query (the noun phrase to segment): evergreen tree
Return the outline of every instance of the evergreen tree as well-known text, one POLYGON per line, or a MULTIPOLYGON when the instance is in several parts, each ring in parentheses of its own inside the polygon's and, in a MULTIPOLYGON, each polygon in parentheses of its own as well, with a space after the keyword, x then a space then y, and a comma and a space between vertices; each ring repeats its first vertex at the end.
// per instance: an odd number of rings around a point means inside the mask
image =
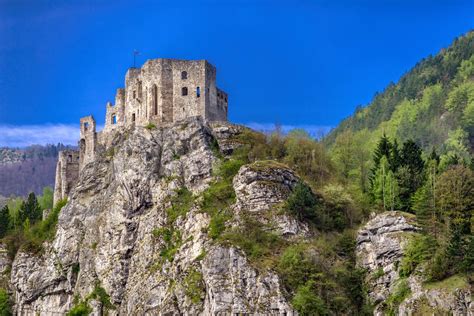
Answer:
POLYGON ((9 213, 9 209, 7 205, 5 205, 0 211, 0 238, 4 238, 7 233, 9 228, 10 222, 9 213))
POLYGON ((398 143, 396 139, 395 139, 392 146, 390 154, 390 162, 389 160, 390 165, 390 169, 394 172, 396 172, 398 168, 401 164, 402 160, 400 153, 400 151, 398 147, 398 143))
POLYGON ((423 183, 424 177, 424 162, 422 158, 422 150, 414 141, 410 140, 404 142, 401 154, 401 165, 397 172, 397 176, 400 188, 400 201, 402 209, 409 212, 411 208, 411 198, 423 183))
MULTIPOLYGON (((374 165, 371 171, 370 182, 371 193, 375 200, 380 199, 381 189, 383 189, 386 174, 389 170, 381 170, 381 162, 384 157, 388 161, 391 156, 392 145, 390 141, 384 133, 379 141, 373 155, 373 159, 374 165), (383 180, 383 182, 379 181, 383 180)), ((385 210, 385 203, 383 203, 384 207, 385 210)), ((384 193, 382 196, 385 197, 384 193)))
POLYGON ((383 156, 387 157, 388 160, 391 155, 392 149, 392 145, 390 141, 387 136, 384 133, 383 135, 379 141, 375 150, 374 153, 373 159, 374 163, 374 167, 375 169, 379 167, 380 162, 383 156))
POLYGON ((429 160, 430 158, 430 160, 434 160, 436 163, 436 165, 439 165, 440 161, 440 156, 437 154, 435 146, 434 148, 433 146, 432 151, 430 154, 429 160))
POLYGON ((443 214, 443 217, 448 229, 452 231, 458 229, 465 234, 471 233, 470 228, 471 219, 474 208, 474 172, 461 164, 456 166, 452 167, 439 176, 436 189, 437 203, 443 214))
POLYGON ((41 209, 35 194, 32 191, 28 196, 26 200, 27 201, 23 201, 18 213, 18 218, 20 223, 22 223, 27 219, 32 223, 33 223, 41 219, 42 215, 41 209))

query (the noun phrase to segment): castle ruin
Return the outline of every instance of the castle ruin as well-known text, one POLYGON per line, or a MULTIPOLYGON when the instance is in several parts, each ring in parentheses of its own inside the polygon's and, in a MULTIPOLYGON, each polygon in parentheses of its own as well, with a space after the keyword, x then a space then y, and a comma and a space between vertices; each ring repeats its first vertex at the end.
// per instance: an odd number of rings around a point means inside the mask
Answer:
POLYGON ((80 130, 79 151, 67 151, 60 153, 57 167, 54 197, 54 203, 68 196, 71 188, 76 181, 83 166, 90 162, 94 161, 97 148, 101 145, 105 146, 109 135, 118 129, 152 126, 164 126, 191 117, 199 116, 208 121, 227 121, 228 107, 228 95, 216 86, 216 68, 205 60, 188 60, 166 59, 160 58, 146 61, 142 68, 130 68, 127 72, 125 78, 125 87, 117 89, 114 104, 107 102, 104 130, 96 132, 96 122, 93 116, 87 116, 80 119, 80 130))

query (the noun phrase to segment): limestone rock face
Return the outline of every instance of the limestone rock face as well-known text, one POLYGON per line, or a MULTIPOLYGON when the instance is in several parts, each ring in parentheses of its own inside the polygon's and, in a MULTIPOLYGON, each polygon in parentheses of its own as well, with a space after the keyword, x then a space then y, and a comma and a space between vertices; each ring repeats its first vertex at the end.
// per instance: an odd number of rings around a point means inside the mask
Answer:
POLYGON ((375 277, 369 276, 371 282, 369 283, 371 287, 368 293, 371 300, 375 303, 379 303, 386 299, 390 293, 390 289, 398 278, 397 266, 403 255, 403 250, 406 246, 407 242, 406 233, 417 231, 416 227, 409 223, 407 217, 395 212, 387 212, 378 215, 367 223, 358 233, 357 242, 357 250, 358 264, 369 271, 369 274, 375 274, 380 277, 375 277))
POLYGON ((300 236, 304 237, 309 235, 309 229, 307 225, 284 213, 272 209, 286 200, 296 184, 300 181, 293 171, 283 164, 272 161, 259 161, 252 164, 242 167, 234 178, 233 182, 237 199, 235 209, 246 214, 252 214, 254 218, 266 225, 270 224, 274 228, 276 232, 285 237, 300 236))
MULTIPOLYGON (((368 285, 368 292, 369 298, 375 306, 374 315, 386 315, 386 300, 394 293, 401 281, 398 270, 398 265, 404 254, 410 235, 417 234, 419 229, 415 226, 414 215, 398 212, 386 212, 377 215, 368 222, 358 231, 356 252, 358 265, 367 270, 366 284, 368 285)), ((474 305, 471 301, 471 291, 468 286, 452 290, 435 286, 428 288, 423 285, 422 270, 417 270, 404 281, 410 289, 409 295, 400 303, 395 312, 400 315, 448 314, 457 315, 473 315, 474 305)))
MULTIPOLYGON (((53 315, 64 314, 73 306, 75 297, 87 298, 98 285, 106 290, 115 309, 108 309, 109 315, 198 315, 242 313, 272 315, 293 314, 293 310, 280 291, 280 280, 274 272, 257 270, 250 265, 242 251, 233 247, 220 245, 210 239, 206 231, 210 220, 209 215, 201 211, 198 201, 194 201, 188 212, 174 220, 171 225, 167 210, 178 189, 185 188, 197 197, 212 181, 212 171, 218 160, 214 154, 216 139, 225 155, 238 146, 231 139, 243 129, 230 124, 211 126, 199 119, 189 119, 165 128, 148 129, 139 127, 112 134, 106 143, 114 147, 99 148, 94 161, 83 166, 77 185, 72 190, 67 204, 60 213, 56 236, 52 242, 46 243, 42 254, 18 253, 12 265, 11 284, 14 293, 16 313, 23 315, 53 315), (166 261, 160 253, 174 250, 166 261), (166 240, 162 233, 167 231, 172 237, 166 240)), ((264 173, 259 175, 243 166, 234 184, 238 197, 235 209, 251 211, 281 201, 289 192, 297 179, 290 171, 281 169, 271 178, 264 173), (252 185, 259 179, 271 183, 272 190, 267 198, 258 191, 267 189, 252 185), (244 191, 249 191, 248 199, 244 195, 244 191)), ((94 315, 101 315, 105 308, 98 300, 89 299, 94 315)), ((286 227, 288 231, 296 228, 286 227)))

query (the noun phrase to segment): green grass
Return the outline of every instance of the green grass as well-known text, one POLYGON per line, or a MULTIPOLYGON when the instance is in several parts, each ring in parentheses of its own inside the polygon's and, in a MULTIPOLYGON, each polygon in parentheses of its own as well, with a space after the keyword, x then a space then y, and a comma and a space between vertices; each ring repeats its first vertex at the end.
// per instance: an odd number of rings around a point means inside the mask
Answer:
POLYGON ((186 188, 181 188, 176 191, 176 195, 171 197, 171 206, 166 210, 167 216, 167 220, 168 224, 174 223, 176 219, 180 216, 184 216, 191 208, 194 201, 194 198, 191 192, 186 188))
POLYGON ((13 315, 12 311, 10 298, 8 293, 4 288, 0 289, 0 316, 8 316, 13 315))
POLYGON ((184 278, 185 292, 186 296, 190 299, 192 303, 197 304, 201 302, 205 295, 205 285, 204 285, 202 273, 194 268, 192 268, 184 278))
POLYGON ((162 238, 164 245, 160 251, 160 257, 165 261, 172 262, 176 253, 181 246, 182 242, 181 231, 177 230, 172 227, 171 228, 167 227, 158 228, 153 230, 153 234, 155 238, 162 238))
POLYGON ((447 292, 452 292, 457 289, 461 289, 466 288, 469 286, 468 280, 467 280, 466 276, 457 274, 459 275, 454 275, 445 279, 441 281, 435 282, 430 282, 423 284, 423 288, 431 290, 432 289, 439 289, 443 290, 447 292))
POLYGON ((107 293, 105 289, 101 286, 99 282, 96 282, 94 289, 84 300, 80 300, 79 297, 75 297, 75 305, 68 311, 67 316, 82 316, 88 315, 93 311, 89 304, 89 300, 95 300, 101 303, 102 307, 105 311, 110 310, 114 310, 117 308, 110 302, 110 297, 107 293))
POLYGON ((397 314, 398 306, 411 294, 411 290, 407 279, 401 279, 399 280, 398 280, 393 292, 392 293, 386 300, 385 303, 387 306, 387 311, 388 315, 395 315, 397 314))
POLYGON ((372 277, 373 280, 376 280, 381 277, 385 275, 385 273, 382 267, 380 267, 375 271, 374 272, 371 277, 372 277))
POLYGON ((229 230, 223 233, 219 238, 222 243, 232 245, 242 249, 250 261, 257 267, 262 268, 272 266, 278 255, 285 244, 285 242, 281 237, 270 231, 266 231, 261 223, 251 218, 244 218, 242 224, 238 227, 229 230))

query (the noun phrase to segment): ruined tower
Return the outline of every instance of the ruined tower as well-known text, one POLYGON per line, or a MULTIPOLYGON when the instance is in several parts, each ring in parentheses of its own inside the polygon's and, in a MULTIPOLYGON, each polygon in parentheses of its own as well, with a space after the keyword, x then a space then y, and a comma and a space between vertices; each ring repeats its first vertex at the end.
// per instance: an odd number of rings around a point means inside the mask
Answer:
POLYGON ((73 188, 77 181, 79 173, 79 152, 74 150, 64 150, 59 152, 57 165, 56 169, 55 184, 54 196, 52 197, 55 205, 58 201, 67 197, 71 189, 73 188))

